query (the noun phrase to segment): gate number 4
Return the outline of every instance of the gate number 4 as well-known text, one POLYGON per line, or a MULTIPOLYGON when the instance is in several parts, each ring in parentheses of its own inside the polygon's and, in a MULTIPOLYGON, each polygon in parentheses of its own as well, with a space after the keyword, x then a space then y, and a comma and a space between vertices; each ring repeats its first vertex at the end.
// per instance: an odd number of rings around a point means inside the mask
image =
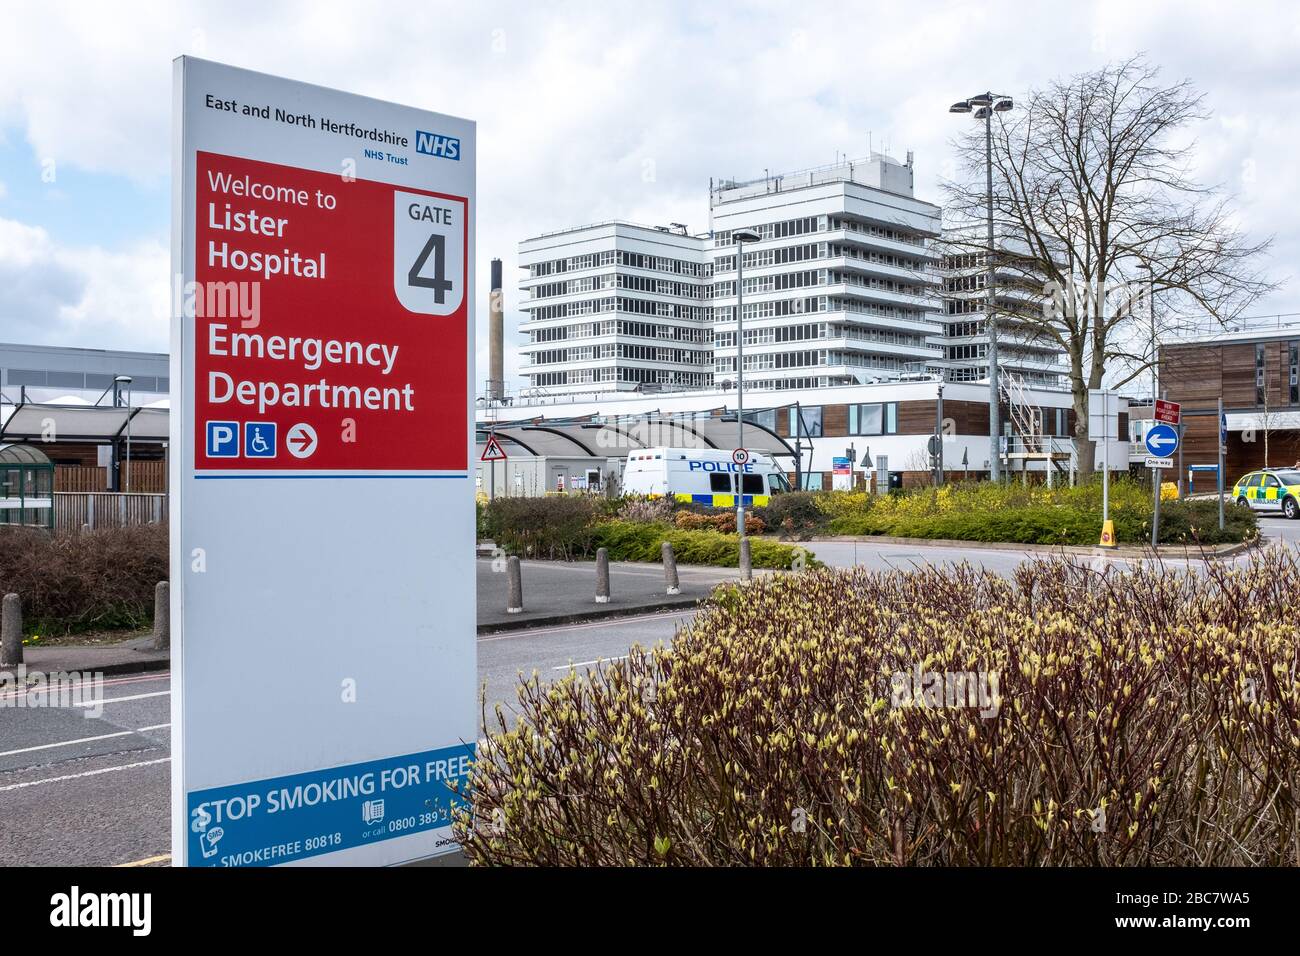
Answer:
POLYGON ((452 288, 453 282, 446 278, 445 245, 445 236, 438 234, 431 234, 408 272, 408 284, 413 287, 430 288, 434 290, 436 304, 445 304, 445 296, 452 288), (434 261, 432 278, 419 275, 432 252, 434 261))

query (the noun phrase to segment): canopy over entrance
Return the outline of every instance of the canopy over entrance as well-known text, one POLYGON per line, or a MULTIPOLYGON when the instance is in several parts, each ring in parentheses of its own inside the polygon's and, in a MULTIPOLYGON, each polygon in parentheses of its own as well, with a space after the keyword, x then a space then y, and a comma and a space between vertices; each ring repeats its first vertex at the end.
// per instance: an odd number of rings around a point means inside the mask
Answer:
MULTIPOLYGON (((512 444, 523 454, 544 457, 579 457, 624 458, 632 451, 656 447, 674 447, 730 450, 736 447, 739 436, 736 413, 717 414, 608 416, 556 419, 537 418, 510 422, 476 423, 476 438, 479 444, 485 443, 490 432, 500 440, 512 444)), ((752 453, 783 457, 796 457, 796 451, 773 430, 747 419, 744 425, 743 445, 752 453)))

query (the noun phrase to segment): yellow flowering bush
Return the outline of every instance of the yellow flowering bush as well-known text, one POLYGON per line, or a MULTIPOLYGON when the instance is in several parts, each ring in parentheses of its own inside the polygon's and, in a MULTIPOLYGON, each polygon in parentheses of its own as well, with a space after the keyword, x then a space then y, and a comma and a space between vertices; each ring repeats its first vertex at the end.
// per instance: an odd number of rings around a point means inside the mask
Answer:
POLYGON ((722 588, 672 643, 545 684, 534 678, 520 684, 516 713, 495 712, 475 766, 469 807, 456 824, 468 858, 478 865, 1293 865, 1297 862, 1300 766, 1299 568, 1294 551, 1277 549, 1234 569, 1211 565, 1200 573, 1154 566, 1128 573, 1055 559, 1025 565, 1009 580, 967 566, 894 572, 813 570, 722 588))

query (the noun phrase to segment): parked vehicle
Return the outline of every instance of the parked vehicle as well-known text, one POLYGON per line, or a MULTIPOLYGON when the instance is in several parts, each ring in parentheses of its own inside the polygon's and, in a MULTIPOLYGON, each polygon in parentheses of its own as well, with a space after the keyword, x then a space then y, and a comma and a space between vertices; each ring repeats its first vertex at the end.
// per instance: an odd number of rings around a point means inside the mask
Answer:
POLYGON ((623 474, 623 493, 674 497, 677 501, 693 502, 719 507, 735 507, 737 493, 741 494, 745 505, 762 506, 768 504, 771 495, 791 490, 785 473, 770 455, 755 455, 743 464, 734 463, 731 451, 710 449, 662 448, 636 450, 629 454, 623 474))
POLYGON ((1262 469, 1243 476, 1232 488, 1232 497, 1237 502, 1258 511, 1280 513, 1291 519, 1300 518, 1300 469, 1262 469))

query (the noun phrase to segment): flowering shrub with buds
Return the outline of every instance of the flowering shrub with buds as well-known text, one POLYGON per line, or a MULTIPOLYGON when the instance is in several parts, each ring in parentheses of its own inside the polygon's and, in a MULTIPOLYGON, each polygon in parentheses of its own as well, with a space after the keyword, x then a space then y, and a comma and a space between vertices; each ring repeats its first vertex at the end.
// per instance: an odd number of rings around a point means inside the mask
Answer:
POLYGON ((515 716, 496 711, 474 769, 470 806, 457 823, 465 851, 476 865, 1294 865, 1300 862, 1300 609, 1300 569, 1294 551, 1277 549, 1232 569, 1211 563, 1195 572, 1151 565, 1131 573, 1057 559, 1026 564, 1009 580, 965 566, 902 572, 811 570, 723 588, 672 643, 548 683, 523 682, 515 716))

